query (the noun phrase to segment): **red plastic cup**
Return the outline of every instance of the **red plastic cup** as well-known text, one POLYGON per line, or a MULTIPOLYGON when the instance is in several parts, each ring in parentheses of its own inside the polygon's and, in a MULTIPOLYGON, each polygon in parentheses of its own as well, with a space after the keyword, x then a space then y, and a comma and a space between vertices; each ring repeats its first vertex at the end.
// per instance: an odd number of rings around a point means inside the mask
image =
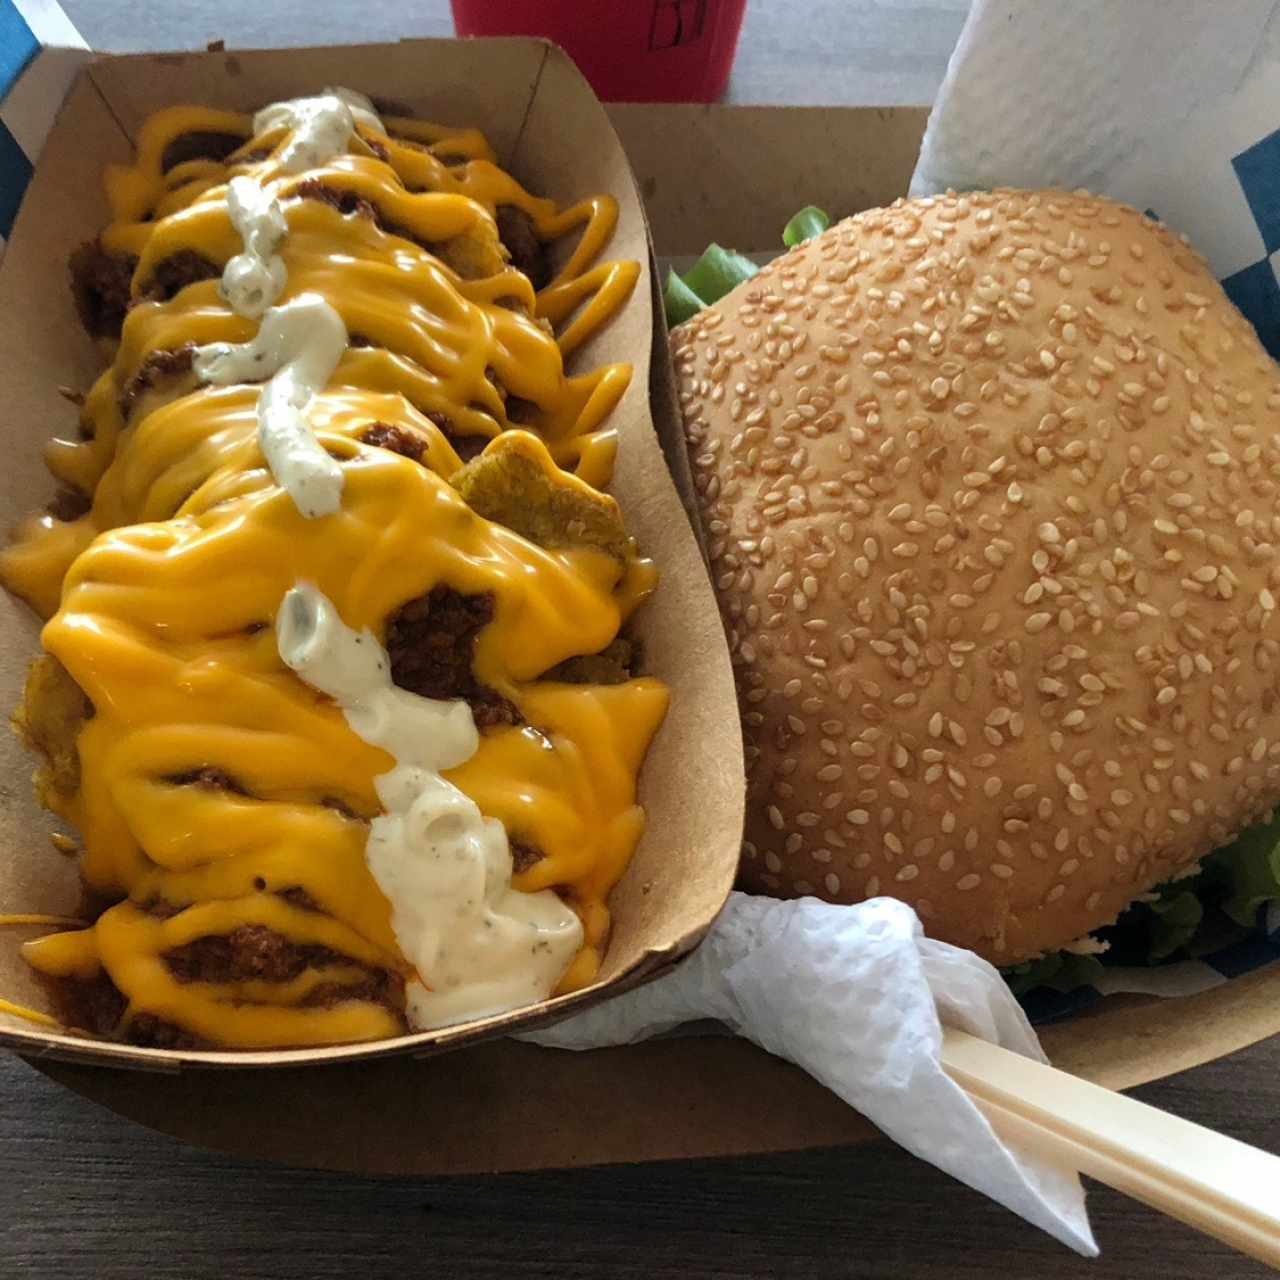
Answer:
POLYGON ((724 92, 738 41, 746 0, 451 0, 456 32, 461 36, 530 35, 548 38, 567 50, 602 100, 632 102, 714 102, 724 92))

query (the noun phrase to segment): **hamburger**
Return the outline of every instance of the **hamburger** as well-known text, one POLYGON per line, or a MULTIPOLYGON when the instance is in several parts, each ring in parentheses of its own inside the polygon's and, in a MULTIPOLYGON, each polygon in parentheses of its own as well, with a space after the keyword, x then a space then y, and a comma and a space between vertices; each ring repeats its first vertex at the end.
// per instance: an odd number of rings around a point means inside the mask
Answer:
POLYGON ((1280 508, 1280 372, 1193 249, 1149 216, 1083 192, 995 190, 908 201, 855 215, 794 248, 672 331, 671 352, 709 556, 735 666, 750 777, 741 882, 750 891, 850 903, 887 894, 913 905, 928 932, 1008 967, 1080 942, 1268 816, 1280 793, 1280 508))

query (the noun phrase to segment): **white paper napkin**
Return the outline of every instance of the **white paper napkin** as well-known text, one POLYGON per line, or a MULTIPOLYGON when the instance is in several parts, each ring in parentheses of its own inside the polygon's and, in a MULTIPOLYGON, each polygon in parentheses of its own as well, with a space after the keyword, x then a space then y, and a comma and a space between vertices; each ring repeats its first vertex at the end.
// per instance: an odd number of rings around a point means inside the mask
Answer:
POLYGON ((1234 92, 1256 63, 1273 55, 1280 31, 1273 0, 975 0, 934 105, 911 187, 912 194, 997 185, 1086 187, 1109 194, 1105 179, 1119 169, 1154 131, 1183 119, 1220 96, 1234 92))
POLYGON ((903 1147, 990 1196, 1083 1254, 1096 1255, 1079 1180, 1072 1170, 1031 1157, 997 1138, 985 1118, 940 1068, 941 1021, 1045 1062, 1034 1032, 997 971, 973 953, 925 937, 910 906, 882 897, 856 906, 833 906, 810 898, 784 902, 735 892, 709 935, 689 959, 669 975, 525 1038, 546 1046, 575 1050, 626 1044, 710 1018, 810 1072, 903 1147))

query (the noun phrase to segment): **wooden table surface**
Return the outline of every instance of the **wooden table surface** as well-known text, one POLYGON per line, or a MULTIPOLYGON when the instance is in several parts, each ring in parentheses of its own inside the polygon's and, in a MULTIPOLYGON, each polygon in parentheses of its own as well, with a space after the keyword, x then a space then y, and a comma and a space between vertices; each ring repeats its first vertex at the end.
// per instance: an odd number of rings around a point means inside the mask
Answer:
MULTIPOLYGON (((1245 1279, 1270 1273, 1105 1189, 1093 1189, 1089 1204, 1104 1258, 1088 1264, 981 1197, 884 1143, 769 1158, 715 1160, 542 1174, 389 1181, 287 1170, 194 1150, 135 1126, 53 1084, 17 1058, 0 1055, 0 1276, 104 1280, 286 1277, 290 1280, 408 1275, 593 1277, 893 1277, 898 1280, 975 1277, 1245 1279)), ((802 12, 780 0, 751 0, 729 99, 738 102, 917 104, 932 98, 967 6, 965 0, 808 0, 802 12)), ((440 0, 342 5, 323 0, 62 0, 91 45, 110 50, 193 47, 220 36, 233 46, 317 43, 450 33, 447 5, 440 0)), ((1280 1038, 1137 1092, 1137 1097, 1280 1153, 1280 1038)))
MULTIPOLYGON (((544 1276, 562 1280, 696 1280, 701 1277, 851 1277, 902 1280, 1030 1280, 1253 1279, 1271 1272, 1103 1188, 1092 1189, 1089 1207, 1103 1257, 1088 1263, 978 1195, 885 1143, 774 1157, 651 1164, 569 1172, 391 1181, 297 1171, 205 1153, 138 1127, 56 1086, 15 1057, 0 1057, 0 1274, 10 1277, 59 1277, 68 1280, 250 1280, 427 1275, 494 1280, 544 1276)), ((1280 1043, 1279 1039, 1136 1092, 1142 1099, 1280 1153, 1280 1043)))

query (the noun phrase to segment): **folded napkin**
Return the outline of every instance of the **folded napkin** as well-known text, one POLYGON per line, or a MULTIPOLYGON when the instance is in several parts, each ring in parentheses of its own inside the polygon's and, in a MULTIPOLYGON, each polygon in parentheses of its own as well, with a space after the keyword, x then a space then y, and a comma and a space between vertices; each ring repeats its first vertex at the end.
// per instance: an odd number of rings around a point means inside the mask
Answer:
POLYGON ((1258 62, 1272 57, 1280 32, 1276 0, 1233 0, 1224 4, 1186 0, 976 0, 951 59, 930 118, 911 186, 911 194, 1000 185, 1085 187, 1112 195, 1106 180, 1128 162, 1153 132, 1184 120, 1214 100, 1234 92, 1258 62))
POLYGON ((993 1198, 1085 1255, 1096 1255, 1079 1180, 1072 1170, 1030 1155, 996 1137, 988 1122, 939 1065, 943 1022, 1044 1062, 1035 1034, 996 969, 973 953, 927 938, 910 906, 882 897, 854 906, 834 906, 809 898, 786 902, 734 892, 708 937, 688 959, 667 976, 523 1038, 548 1047, 583 1049, 631 1043, 709 1018, 808 1071, 903 1147, 993 1198))

